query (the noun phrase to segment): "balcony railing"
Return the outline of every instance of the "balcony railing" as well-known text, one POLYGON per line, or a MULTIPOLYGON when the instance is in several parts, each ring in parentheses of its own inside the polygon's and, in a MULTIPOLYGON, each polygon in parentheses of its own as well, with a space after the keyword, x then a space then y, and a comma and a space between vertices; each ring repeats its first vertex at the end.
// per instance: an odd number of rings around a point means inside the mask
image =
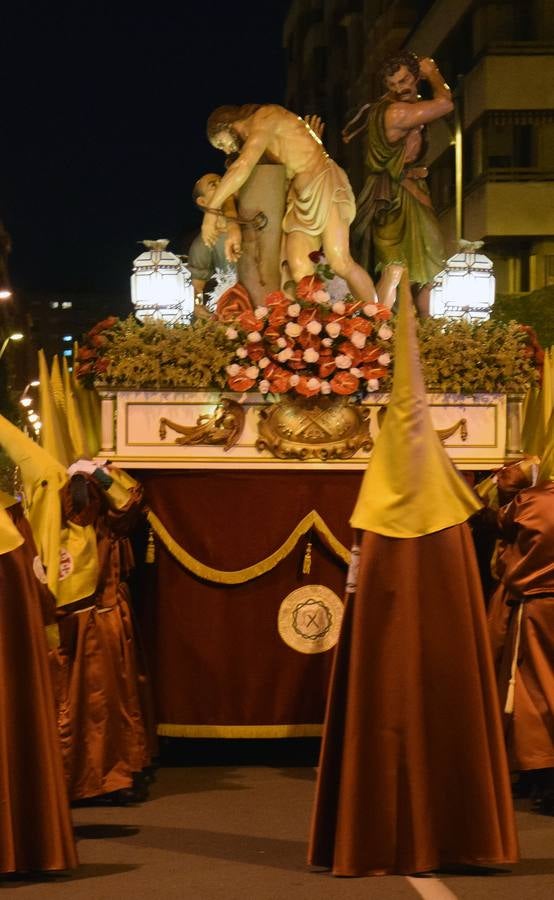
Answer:
POLYGON ((488 181, 497 182, 535 182, 554 181, 554 170, 549 170, 527 167, 523 168, 509 167, 491 167, 477 177, 471 180, 465 187, 472 189, 476 186, 488 181))

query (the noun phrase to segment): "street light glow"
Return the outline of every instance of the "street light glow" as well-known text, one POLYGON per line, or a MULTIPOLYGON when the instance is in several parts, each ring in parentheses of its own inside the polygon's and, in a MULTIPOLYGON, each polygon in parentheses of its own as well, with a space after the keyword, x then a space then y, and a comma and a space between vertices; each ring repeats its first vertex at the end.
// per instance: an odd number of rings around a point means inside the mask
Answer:
POLYGON ((2 289, 1 291, 0 289, 0 300, 4 300, 9 299, 12 297, 12 293, 10 290, 6 289, 2 289))
POLYGON ((3 342, 0 348, 0 359, 5 351, 7 346, 10 341, 19 341, 23 339, 24 335, 20 332, 15 332, 6 337, 3 342))

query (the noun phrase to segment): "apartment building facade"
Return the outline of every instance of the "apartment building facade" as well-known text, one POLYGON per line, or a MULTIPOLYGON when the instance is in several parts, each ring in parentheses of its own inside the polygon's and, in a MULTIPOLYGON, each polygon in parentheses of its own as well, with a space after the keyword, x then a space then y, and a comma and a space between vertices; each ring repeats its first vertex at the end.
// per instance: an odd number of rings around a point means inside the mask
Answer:
POLYGON ((512 293, 528 291, 554 284, 554 20, 546 0, 329 0, 293 0, 285 25, 284 40, 288 61, 287 106, 300 114, 317 113, 327 121, 326 143, 332 156, 346 167, 356 190, 363 182, 363 140, 342 146, 339 132, 351 114, 364 103, 383 93, 378 73, 384 58, 404 48, 435 59, 456 95, 456 115, 430 125, 428 159, 432 195, 448 250, 453 252, 461 223, 462 237, 472 240, 484 239, 486 252, 494 260, 498 291, 512 293), (458 171, 456 165, 456 136, 458 140, 458 171), (456 192, 456 171, 460 182, 456 192))

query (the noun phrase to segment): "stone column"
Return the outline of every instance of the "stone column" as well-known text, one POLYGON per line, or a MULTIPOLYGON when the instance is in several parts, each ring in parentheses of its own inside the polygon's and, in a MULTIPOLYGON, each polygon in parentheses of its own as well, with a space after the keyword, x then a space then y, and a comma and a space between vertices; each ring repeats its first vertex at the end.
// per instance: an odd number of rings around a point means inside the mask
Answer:
POLYGON ((267 218, 267 224, 263 230, 256 230, 248 226, 242 226, 242 254, 238 264, 238 280, 248 290, 254 306, 262 306, 268 292, 280 289, 281 283, 280 260, 282 231, 281 225, 285 209, 285 194, 286 182, 285 167, 281 165, 261 164, 255 167, 251 175, 239 193, 238 204, 238 214, 241 219, 251 219, 258 213, 263 212, 267 218))

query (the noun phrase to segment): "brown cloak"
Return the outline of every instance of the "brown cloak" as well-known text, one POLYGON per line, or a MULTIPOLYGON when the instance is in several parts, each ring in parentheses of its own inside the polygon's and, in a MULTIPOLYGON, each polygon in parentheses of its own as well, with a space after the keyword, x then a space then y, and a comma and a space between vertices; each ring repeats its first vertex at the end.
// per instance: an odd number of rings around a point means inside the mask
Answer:
POLYGON ((29 526, 19 504, 6 510, 25 539, 24 543, 13 551, 0 555, 0 873, 65 870, 76 867, 77 859, 63 771, 48 665, 46 640, 41 612, 42 588, 32 569, 36 552, 29 526))
POLYGON ((403 874, 435 870, 454 864, 488 865, 516 861, 518 854, 511 795, 480 583, 470 533, 465 523, 416 538, 397 539, 366 531, 363 538, 357 593, 348 598, 332 677, 308 860, 315 865, 330 867, 334 875, 403 874))

